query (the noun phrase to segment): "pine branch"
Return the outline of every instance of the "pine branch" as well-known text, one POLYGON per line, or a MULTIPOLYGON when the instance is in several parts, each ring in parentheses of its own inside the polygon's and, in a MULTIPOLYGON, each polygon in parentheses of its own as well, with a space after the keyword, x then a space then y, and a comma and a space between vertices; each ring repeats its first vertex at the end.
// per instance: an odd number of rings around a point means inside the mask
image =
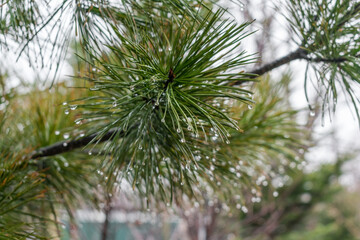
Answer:
MULTIPOLYGON (((291 62, 295 60, 303 59, 308 61, 317 62, 327 62, 340 63, 349 60, 345 57, 335 58, 331 59, 319 58, 311 58, 307 56, 308 52, 304 49, 299 47, 298 49, 274 61, 256 69, 249 72, 254 75, 249 78, 255 78, 273 70, 283 65, 291 62)), ((95 133, 88 136, 70 141, 65 141, 59 142, 49 146, 41 148, 36 151, 32 154, 30 158, 33 159, 44 157, 52 156, 63 153, 71 151, 85 146, 91 143, 98 138, 99 134, 95 133)), ((118 130, 112 129, 101 138, 97 142, 104 142, 112 139, 118 130)), ((165 83, 170 83, 173 79, 173 74, 170 69, 169 76, 169 80, 165 83)), ((243 81, 237 81, 232 85, 238 85, 243 83, 243 81)), ((125 132, 121 131, 119 136, 121 137, 125 135, 125 132)), ((354 57, 360 57, 360 54, 359 54, 354 57)))
MULTIPOLYGON (((345 62, 349 60, 347 57, 330 58, 323 58, 321 57, 313 58, 305 56, 303 56, 302 59, 304 59, 308 61, 313 62, 320 63, 318 62, 331 63, 341 63, 345 62)), ((358 54, 353 57, 357 58, 360 58, 360 54, 358 54)))
POLYGON ((290 62, 294 60, 301 59, 305 57, 308 53, 304 48, 299 47, 296 51, 291 52, 285 56, 278 59, 261 67, 250 72, 251 74, 255 74, 259 76, 260 76, 272 70, 290 62))
POLYGON ((88 136, 86 136, 82 138, 69 141, 62 141, 46 147, 41 148, 32 153, 32 154, 29 159, 34 159, 44 157, 52 156, 63 153, 86 146, 94 142, 99 142, 97 143, 104 142, 110 140, 117 134, 121 137, 125 136, 125 131, 120 131, 120 133, 118 129, 112 129, 100 138, 98 136, 102 134, 96 133, 92 134, 88 136))

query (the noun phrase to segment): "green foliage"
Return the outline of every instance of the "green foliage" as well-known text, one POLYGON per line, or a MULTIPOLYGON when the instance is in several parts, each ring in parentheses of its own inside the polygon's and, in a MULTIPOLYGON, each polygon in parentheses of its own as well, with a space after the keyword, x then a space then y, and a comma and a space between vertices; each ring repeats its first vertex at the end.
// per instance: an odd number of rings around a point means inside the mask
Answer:
POLYGON ((96 69, 87 79, 95 84, 90 90, 97 91, 97 96, 81 99, 84 103, 77 106, 87 111, 83 115, 84 120, 88 121, 94 132, 100 132, 98 139, 114 128, 127 133, 120 139, 120 131, 115 135, 110 143, 103 146, 104 152, 113 154, 111 160, 106 162, 109 178, 120 171, 141 192, 147 195, 159 193, 164 200, 171 198, 178 188, 182 188, 186 191, 192 191, 192 186, 196 185, 198 175, 204 175, 208 161, 202 156, 201 149, 197 150, 199 142, 205 149, 207 136, 210 130, 228 143, 229 127, 238 129, 236 122, 216 105, 225 98, 237 100, 250 105, 253 101, 247 96, 250 92, 244 88, 229 86, 234 81, 249 80, 246 74, 240 71, 242 66, 252 61, 239 48, 240 42, 247 34, 244 30, 248 24, 237 25, 234 21, 223 20, 224 9, 213 13, 209 10, 200 21, 196 21, 185 12, 175 14, 169 10, 167 18, 154 18, 146 29, 139 29, 131 22, 124 26, 112 26, 119 43, 115 45, 108 45, 108 51, 93 55, 96 65, 92 66, 96 69), (165 177, 170 183, 164 183, 161 178, 165 177))
POLYGON ((322 98, 322 104, 323 110, 331 110, 331 104, 334 112, 339 92, 340 87, 354 107, 358 119, 360 124, 360 117, 358 109, 360 101, 356 93, 359 88, 360 70, 360 38, 358 33, 360 28, 360 6, 359 2, 351 0, 321 1, 319 0, 314 1, 310 0, 303 1, 297 0, 291 0, 289 3, 289 10, 292 16, 289 20, 292 24, 293 29, 300 39, 299 46, 305 49, 309 55, 303 58, 309 60, 305 80, 305 91, 309 85, 310 77, 314 72, 316 81, 311 84, 318 85, 318 93, 322 98))
MULTIPOLYGON (((68 92, 62 85, 58 85, 51 92, 45 91, 33 90, 29 93, 10 100, 7 106, 6 118, 2 117, 2 132, 8 133, 0 136, 0 141, 2 170, 0 180, 3 184, 0 192, 3 194, 4 205, 0 214, 4 220, 4 228, 9 230, 3 233, 10 238, 19 239, 23 236, 38 239, 36 235, 48 237, 55 234, 48 230, 54 226, 61 227, 58 217, 59 210, 66 209, 71 217, 75 207, 82 201, 91 204, 96 200, 93 191, 98 180, 95 171, 97 163, 97 158, 87 158, 88 155, 81 152, 61 155, 38 159, 27 159, 28 153, 39 147, 49 145, 70 138, 70 128, 74 123, 75 115, 60 107, 55 108, 52 106, 61 106, 66 98, 79 96, 79 92, 68 92), (19 149, 17 155, 11 155, 14 149, 19 149), (22 135, 22 139, 17 138, 22 135)), ((83 133, 74 131, 71 133, 81 137, 83 133)))
MULTIPOLYGON (((205 195, 218 198, 247 213, 246 204, 253 207, 252 212, 262 211, 247 200, 254 198, 269 201, 283 214, 279 225, 295 226, 313 204, 324 200, 326 188, 334 168, 323 168, 320 174, 303 174, 295 169, 291 176, 294 181, 290 190, 279 188, 279 202, 273 201, 272 179, 288 179, 288 169, 302 166, 299 160, 306 147, 305 131, 296 121, 297 112, 289 104, 286 98, 290 79, 287 75, 278 83, 270 83, 270 79, 264 78, 257 84, 252 83, 257 76, 244 72, 245 66, 256 60, 248 55, 240 43, 250 34, 245 30, 250 23, 237 24, 223 7, 213 5, 214 1, 169 0, 75 1, 15 1, 0 1, 0 48, 16 44, 20 55, 24 53, 31 57, 40 58, 40 65, 46 65, 46 60, 58 72, 71 42, 76 37, 75 51, 79 57, 79 78, 86 81, 82 86, 77 78, 73 90, 64 90, 63 86, 55 84, 51 92, 29 89, 18 91, 6 89, 3 76, 0 80, 0 89, 3 95, 0 102, 0 239, 35 239, 55 235, 48 228, 60 225, 58 217, 59 210, 66 209, 70 215, 80 202, 92 203, 98 201, 92 192, 99 185, 107 185, 109 193, 124 182, 130 184, 142 202, 158 204, 169 203, 181 204, 188 197, 195 201, 205 195), (91 134, 98 134, 86 147, 48 157, 32 158, 31 152, 56 144, 65 145, 91 134), (313 183, 310 202, 301 201, 306 181, 313 183), (115 132, 106 143, 100 141, 110 132, 115 132), (47 34, 44 39, 40 37, 43 32, 47 34)), ((306 59, 315 72, 323 99, 323 110, 332 100, 335 108, 339 85, 348 94, 360 119, 356 89, 359 79, 359 4, 349 0, 323 1, 289 0, 289 8, 291 25, 300 38, 299 47, 304 50, 298 59, 306 59)), ((250 232, 259 227, 274 212, 267 212, 260 221, 247 225, 250 232)), ((326 236, 338 230, 330 224, 326 229, 318 228, 326 236)), ((305 78, 305 90, 309 80, 305 78)), ((37 61, 30 61, 32 67, 37 61)))

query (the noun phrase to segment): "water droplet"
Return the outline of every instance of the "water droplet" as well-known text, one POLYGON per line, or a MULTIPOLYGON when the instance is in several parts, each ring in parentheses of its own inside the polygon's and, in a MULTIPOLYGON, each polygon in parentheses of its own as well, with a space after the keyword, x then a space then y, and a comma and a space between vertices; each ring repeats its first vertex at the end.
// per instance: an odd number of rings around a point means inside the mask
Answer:
POLYGON ((112 105, 113 107, 117 107, 117 103, 114 101, 112 105))
POLYGON ((83 137, 85 136, 85 133, 82 133, 78 136, 83 137))
POLYGON ((69 163, 68 162, 64 162, 64 167, 68 167, 69 165, 69 163))
POLYGON ((57 130, 56 132, 55 130, 55 135, 59 135, 60 133, 61 132, 57 130))
POLYGON ((92 152, 90 151, 89 150, 88 155, 92 155, 92 152))
POLYGON ((64 147, 67 147, 68 145, 67 141, 66 143, 65 141, 63 144, 64 147))
POLYGON ((248 209, 244 206, 242 206, 241 209, 244 213, 248 213, 248 209))
POLYGON ((65 110, 64 112, 66 116, 67 115, 69 114, 69 110, 65 110))
POLYGON ((70 108, 71 110, 75 110, 77 107, 77 105, 74 105, 70 106, 70 108))
POLYGON ((315 116, 315 111, 310 111, 310 116, 313 116, 311 117, 315 116))
POLYGON ((181 133, 181 129, 179 127, 177 130, 177 133, 181 133))
POLYGON ((275 198, 279 196, 279 194, 276 190, 275 192, 274 190, 273 195, 275 198))
POLYGON ((228 140, 226 140, 226 144, 230 144, 230 141, 228 140))
POLYGON ((162 121, 160 122, 165 123, 165 119, 164 118, 160 120, 162 121))
POLYGON ((81 120, 79 119, 74 122, 78 125, 81 124, 81 120))
POLYGON ((67 102, 63 102, 64 107, 66 104, 67 106, 67 102))
POLYGON ((182 138, 181 141, 181 143, 185 143, 186 142, 184 138, 182 138))
POLYGON ((248 109, 250 110, 254 108, 253 107, 252 105, 248 105, 248 109))
POLYGON ((64 133, 66 134, 63 134, 64 139, 68 139, 70 136, 70 134, 68 133, 64 133))
POLYGON ((138 148, 141 150, 144 148, 140 145, 138 148))
POLYGON ((236 204, 236 208, 239 209, 241 209, 242 205, 241 207, 241 204, 237 203, 239 204, 236 204))
POLYGON ((190 131, 192 130, 192 127, 190 126, 188 126, 187 130, 190 131))

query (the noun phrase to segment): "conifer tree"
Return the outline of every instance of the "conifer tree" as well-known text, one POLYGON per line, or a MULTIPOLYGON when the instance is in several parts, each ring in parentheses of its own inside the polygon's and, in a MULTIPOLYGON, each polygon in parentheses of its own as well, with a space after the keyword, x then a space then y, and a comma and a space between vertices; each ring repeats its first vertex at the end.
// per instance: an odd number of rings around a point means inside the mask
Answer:
MULTIPOLYGON (((321 1, 317 0, 290 0, 286 2, 287 17, 297 48, 285 56, 254 68, 258 55, 248 52, 242 41, 252 34, 248 29, 252 22, 237 23, 226 7, 215 1, 163 0, 126 0, 116 1, 68 0, 58 1, 2 0, 0 4, 0 48, 4 51, 15 51, 19 57, 27 57, 30 65, 50 68, 47 82, 51 91, 42 91, 35 87, 11 88, 5 73, 0 80, 0 130, 0 239, 46 239, 61 232, 59 213, 64 209, 72 218, 74 209, 84 202, 96 206, 101 199, 97 193, 120 193, 124 185, 129 185, 138 201, 145 208, 163 208, 174 205, 181 206, 185 200, 193 204, 205 196, 215 196, 232 208, 247 212, 245 192, 261 197, 260 185, 267 186, 272 178, 284 174, 284 170, 302 162, 304 153, 309 145, 307 129, 296 122, 297 111, 286 102, 286 87, 291 78, 285 77, 277 83, 264 74, 290 62, 300 60, 308 62, 304 78, 305 93, 314 84, 319 95, 322 115, 335 111, 338 94, 344 94, 351 103, 360 124, 359 100, 356 94, 360 77, 359 53, 360 3, 352 0, 321 1), (76 55, 77 67, 69 88, 56 78, 60 75, 62 62, 70 53, 76 55)), ((310 102, 310 111, 318 111, 310 102)))

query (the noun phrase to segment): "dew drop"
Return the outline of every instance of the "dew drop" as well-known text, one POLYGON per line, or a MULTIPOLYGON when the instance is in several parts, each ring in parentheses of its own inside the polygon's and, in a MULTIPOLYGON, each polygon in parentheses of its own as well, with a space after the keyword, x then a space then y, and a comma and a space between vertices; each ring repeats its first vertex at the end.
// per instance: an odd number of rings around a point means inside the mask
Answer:
POLYGON ((55 130, 55 135, 59 135, 60 133, 61 132, 57 130, 56 132, 55 130))
POLYGON ((253 107, 252 105, 248 105, 248 109, 250 110, 254 108, 253 107))
POLYGON ((160 120, 162 121, 160 122, 165 123, 165 119, 164 118, 160 120))
POLYGON ((241 209, 244 213, 248 213, 248 209, 244 206, 242 206, 241 209))
POLYGON ((314 117, 315 116, 315 112, 314 111, 310 111, 310 116, 314 117))
POLYGON ((64 139, 68 139, 70 136, 70 134, 66 133, 64 134, 63 135, 64 139))
POLYGON ((66 106, 67 104, 67 102, 63 102, 63 105, 66 106))
POLYGON ((92 152, 90 151, 89 150, 88 155, 92 155, 92 152))
POLYGON ((78 107, 75 105, 74 105, 70 106, 71 111, 72 110, 74 110, 78 107))
POLYGON ((274 190, 273 195, 275 198, 279 196, 279 194, 276 190, 275 192, 274 190))
POLYGON ((82 133, 78 136, 83 137, 85 136, 85 133, 82 133))
POLYGON ((117 107, 117 103, 114 101, 112 105, 113 107, 117 107))
POLYGON ((138 148, 141 150, 144 148, 140 145, 138 148))
POLYGON ((64 167, 68 167, 69 165, 69 163, 68 162, 64 162, 64 167))
POLYGON ((239 204, 236 204, 236 208, 239 209, 241 209, 241 204, 237 203, 239 204))
POLYGON ((68 145, 67 141, 66 143, 65 141, 63 144, 64 147, 67 147, 68 145))
POLYGON ((74 122, 78 125, 81 124, 81 120, 79 120, 81 119, 77 120, 74 122))
POLYGON ((228 140, 226 140, 226 144, 230 144, 230 141, 228 140))
POLYGON ((181 129, 179 127, 177 130, 177 133, 181 133, 181 129))
POLYGON ((69 110, 65 110, 64 112, 66 116, 67 115, 69 114, 69 110))
POLYGON ((181 140, 181 143, 185 143, 185 139, 183 137, 181 140))

